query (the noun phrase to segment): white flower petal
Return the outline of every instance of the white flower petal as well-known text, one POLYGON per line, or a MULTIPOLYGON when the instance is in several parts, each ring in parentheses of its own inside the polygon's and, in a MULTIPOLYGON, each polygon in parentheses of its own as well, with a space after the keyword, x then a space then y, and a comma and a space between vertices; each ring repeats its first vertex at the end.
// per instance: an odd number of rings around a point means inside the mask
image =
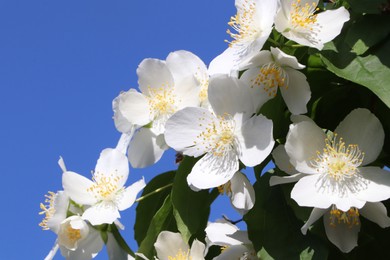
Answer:
POLYGON ((208 153, 197 162, 192 169, 191 173, 187 177, 187 181, 189 186, 193 186, 198 189, 207 189, 220 186, 224 184, 232 178, 234 174, 239 168, 239 164, 237 156, 234 151, 230 151, 224 156, 216 156, 212 153, 208 153))
POLYGON ((237 113, 245 114, 247 118, 256 112, 254 106, 251 102, 250 91, 249 93, 248 88, 245 83, 241 80, 237 78, 231 77, 224 75, 210 77, 210 81, 208 91, 208 95, 209 101, 214 111, 217 115, 221 115, 228 114, 233 116, 237 113))
MULTIPOLYGON (((122 100, 125 95, 126 97, 126 92, 122 93, 118 96, 112 101, 112 107, 114 114, 113 118, 114 120, 115 126, 119 132, 126 133, 130 132, 133 127, 133 124, 127 119, 126 119, 122 113, 119 108, 119 103, 120 105, 123 101, 122 100)), ((136 92, 136 90, 134 89, 130 89, 129 92, 136 92)))
POLYGON ((332 40, 339 35, 343 26, 345 22, 349 20, 350 16, 348 11, 343 7, 333 10, 329 10, 321 12, 317 15, 317 23, 323 26, 321 28, 317 36, 317 38, 321 44, 326 43, 332 40))
POLYGON ((64 257, 68 259, 87 260, 93 258, 102 250, 104 243, 101 237, 100 232, 94 229, 95 228, 91 228, 90 227, 88 236, 83 240, 79 243, 78 247, 75 251, 69 250, 66 248, 62 246, 60 246, 61 253, 64 257))
POLYGON ((90 180, 76 173, 68 171, 68 172, 63 173, 62 179, 62 183, 64 190, 72 200, 79 204, 86 205, 91 205, 96 204, 97 200, 92 193, 88 192, 88 190, 94 183, 90 180))
POLYGON ((157 142, 158 137, 148 128, 142 128, 137 132, 135 133, 128 150, 128 156, 130 163, 133 168, 143 168, 153 164, 160 160, 163 154, 167 147, 161 147, 157 142))
POLYGON ((296 174, 297 172, 293 165, 289 162, 290 159, 285 149, 284 145, 279 145, 272 151, 272 155, 275 163, 277 167, 286 173, 290 175, 296 174))
POLYGON ((117 218, 120 218, 120 215, 118 209, 114 203, 112 202, 107 202, 103 201, 89 208, 83 213, 82 218, 89 221, 92 225, 98 225, 106 223, 109 224, 113 223, 117 218))
POLYGON ((334 224, 336 225, 331 225, 330 219, 330 210, 323 217, 326 234, 329 240, 343 252, 346 253, 350 252, 353 248, 357 246, 358 234, 360 230, 360 225, 355 225, 351 226, 343 222, 334 224))
MULTIPOLYGON (((261 67, 261 66, 269 63, 274 62, 274 60, 270 51, 266 50, 262 50, 252 57, 247 63, 248 64, 243 64, 241 68, 242 70, 254 68, 261 67)), ((243 76, 245 73, 244 71, 244 73, 243 76)))
POLYGON ((61 222, 66 219, 69 203, 69 199, 67 195, 64 191, 58 191, 55 196, 54 203, 54 207, 55 211, 53 215, 49 218, 47 222, 47 226, 55 233, 57 234, 58 233, 61 222))
POLYGON ((124 210, 128 208, 133 205, 136 199, 137 194, 146 186, 144 179, 141 179, 125 189, 125 190, 120 196, 120 197, 117 202, 117 206, 120 211, 124 210))
POLYGON ((383 203, 379 202, 375 203, 367 202, 364 207, 359 210, 360 214, 371 221, 377 223, 380 227, 385 228, 390 226, 390 219, 387 215, 387 210, 383 203))
POLYGON ((191 246, 190 253, 190 259, 197 259, 201 260, 204 259, 205 245, 201 242, 196 239, 195 239, 192 244, 191 246))
POLYGON ((306 77, 302 72, 289 68, 284 68, 284 69, 288 76, 288 87, 281 87, 280 89, 284 100, 289 110, 293 114, 303 114, 307 112, 306 105, 310 99, 311 95, 310 87, 307 81, 306 77))
POLYGON ((282 176, 271 176, 270 181, 270 186, 273 186, 281 184, 297 182, 298 181, 305 176, 307 176, 306 174, 298 173, 296 174, 295 174, 288 176, 280 177, 282 176))
POLYGON ((265 85, 261 84, 262 85, 258 85, 253 83, 256 79, 258 76, 260 71, 259 68, 255 67, 256 68, 251 68, 245 71, 242 75, 240 79, 246 83, 246 88, 249 93, 250 93, 250 97, 254 105, 255 111, 259 111, 259 110, 262 106, 262 105, 272 98, 273 98, 273 96, 268 94, 268 93, 265 89, 265 85))
POLYGON ((365 202, 354 197, 349 194, 345 194, 344 197, 340 197, 340 194, 331 190, 333 188, 324 187, 322 182, 320 174, 316 174, 312 175, 309 175, 302 178, 297 182, 291 192, 291 198, 293 199, 301 206, 313 207, 325 209, 330 207, 333 203, 339 210, 346 211, 352 207, 361 208, 364 206, 365 202))
POLYGON ((180 51, 171 52, 166 59, 166 63, 170 70, 175 80, 175 83, 179 82, 184 79, 190 76, 202 76, 207 75, 207 67, 199 57, 188 51, 182 50, 178 50, 180 51))
POLYGON ((215 120, 215 116, 209 111, 207 109, 201 108, 188 107, 181 110, 176 113, 168 120, 166 124, 165 139, 168 145, 177 151, 182 152, 186 155, 197 157, 208 151, 201 142, 197 142, 198 138, 197 136, 206 129, 207 125, 214 120, 215 120))
POLYGON ((74 215, 67 218, 60 224, 58 235, 58 244, 65 247, 70 250, 74 250, 78 248, 79 247, 79 243, 83 240, 89 235, 89 231, 90 229, 87 223, 78 216, 74 215), (71 231, 74 231, 77 230, 79 237, 78 239, 74 239, 69 235, 71 231))
POLYGON ((314 208, 311 213, 309 217, 309 218, 304 225, 303 227, 302 225, 301 231, 305 236, 307 232, 307 231, 313 223, 314 223, 325 214, 328 210, 329 209, 324 209, 314 208))
POLYGON ((231 193, 230 198, 233 206, 242 216, 253 207, 255 202, 255 192, 252 185, 244 174, 240 172, 236 172, 231 180, 230 179, 231 185, 231 193))
POLYGON ((107 148, 102 151, 95 167, 95 173, 94 171, 95 178, 106 177, 119 177, 119 180, 117 184, 118 189, 122 187, 127 180, 129 172, 129 168, 128 161, 126 157, 123 153, 116 149, 107 148))
POLYGON ((362 177, 369 181, 362 184, 363 186, 360 191, 356 194, 356 198, 366 201, 373 202, 377 202, 381 201, 386 200, 390 197, 390 172, 382 169, 378 167, 360 167, 359 170, 362 177))
POLYGON ((343 121, 339 125, 335 130, 338 135, 343 138, 343 141, 347 144, 357 144, 360 150, 365 153, 362 165, 366 165, 374 161, 378 156, 381 151, 384 141, 384 131, 382 126, 380 122, 375 115, 366 109, 358 108, 349 113, 343 121))
POLYGON ((317 151, 322 151, 325 146, 325 140, 326 136, 322 130, 318 126, 313 123, 308 121, 304 121, 299 123, 295 125, 290 125, 290 130, 287 136, 285 147, 286 151, 290 158, 290 161, 295 167, 299 172, 306 173, 316 173, 316 171, 311 165, 310 161, 317 157, 317 151))
POLYGON ((278 48, 271 47, 271 51, 272 55, 277 63, 281 66, 283 67, 287 67, 286 66, 291 68, 297 70, 305 68, 305 66, 299 63, 296 57, 294 56, 289 55, 285 53, 278 48))
POLYGON ((188 245, 184 242, 180 233, 175 233, 168 231, 162 231, 158 236, 154 246, 156 250, 158 259, 162 259, 160 260, 166 259, 173 258, 178 254, 180 249, 183 253, 188 253, 189 249, 188 245))
POLYGON ((148 88, 152 88, 156 89, 169 86, 172 87, 174 86, 174 80, 172 75, 165 61, 160 60, 156 59, 148 58, 142 61, 139 65, 137 69, 138 80, 139 88, 143 94, 148 95, 149 91, 148 88))
POLYGON ((246 245, 232 245, 234 246, 230 246, 224 250, 221 254, 214 258, 212 259, 215 260, 224 260, 239 259, 254 260, 258 260, 257 256, 256 258, 256 253, 254 249, 250 248, 246 245))
POLYGON ((200 84, 198 80, 193 76, 188 76, 190 77, 184 78, 180 81, 175 83, 174 94, 176 97, 176 101, 177 109, 176 111, 181 109, 185 107, 198 107, 200 102, 199 94, 200 92, 200 84))
POLYGON ((238 79, 238 67, 236 66, 236 62, 237 58, 235 54, 235 50, 232 48, 227 48, 223 53, 219 55, 210 62, 208 72, 210 76, 221 74, 229 75, 230 76, 237 77, 238 79))
POLYGON ((118 102, 114 111, 115 112, 114 117, 115 123, 119 131, 129 130, 133 125, 137 125, 142 126, 147 124, 151 121, 150 108, 149 103, 147 98, 144 94, 131 90, 126 92, 122 93, 117 97, 118 101, 114 100, 114 101, 118 102))
POLYGON ((241 131, 237 133, 237 137, 239 145, 239 156, 240 160, 244 163, 244 165, 252 167, 261 163, 271 152, 274 145, 273 134, 273 122, 262 115, 258 116, 254 116, 244 122, 242 126, 241 131))
POLYGON ((61 155, 58 161, 58 164, 60 167, 63 173, 67 171, 63 158, 62 159, 61 155))

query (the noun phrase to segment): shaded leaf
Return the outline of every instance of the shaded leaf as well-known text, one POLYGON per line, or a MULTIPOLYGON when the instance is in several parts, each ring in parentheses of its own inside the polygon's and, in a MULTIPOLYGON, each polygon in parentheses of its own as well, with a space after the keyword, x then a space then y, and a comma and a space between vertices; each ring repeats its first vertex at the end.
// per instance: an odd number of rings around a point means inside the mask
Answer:
MULTIPOLYGON (((168 230, 174 220, 172 212, 172 208, 171 198, 169 194, 165 200, 163 204, 153 217, 151 221, 145 237, 139 247, 138 252, 143 254, 150 259, 153 259, 154 253, 154 244, 160 232, 164 230, 168 230)), ((142 259, 137 256, 136 259, 142 259)))
MULTIPOLYGON (((150 224, 153 217, 160 208, 164 201, 171 191, 171 187, 169 187, 140 201, 137 206, 136 211, 136 219, 134 227, 135 238, 139 246, 145 237, 150 224)), ((172 171, 158 175, 148 182, 148 183, 144 189, 141 197, 151 193, 173 182, 173 179, 176 172, 172 171)))
POLYGON ((204 240, 205 233, 204 231, 206 227, 210 211, 210 205, 213 200, 208 191, 206 190, 196 192, 190 189, 187 182, 187 176, 191 171, 193 166, 197 160, 186 156, 178 168, 174 181, 171 194, 174 214, 178 228, 182 235, 185 242, 188 242, 191 237, 195 235, 199 240, 204 240))
POLYGON ((309 248, 314 251, 314 255, 313 259, 326 259, 328 254, 326 248, 321 241, 311 234, 302 235, 300 229, 304 222, 297 219, 285 200, 281 187, 277 186, 273 187, 269 187, 269 182, 270 174, 265 174, 261 179, 256 182, 254 186, 256 194, 256 202, 254 208, 245 215, 244 219, 247 224, 249 236, 257 252, 263 248, 272 257, 276 259, 296 259, 300 258, 301 253, 309 248))

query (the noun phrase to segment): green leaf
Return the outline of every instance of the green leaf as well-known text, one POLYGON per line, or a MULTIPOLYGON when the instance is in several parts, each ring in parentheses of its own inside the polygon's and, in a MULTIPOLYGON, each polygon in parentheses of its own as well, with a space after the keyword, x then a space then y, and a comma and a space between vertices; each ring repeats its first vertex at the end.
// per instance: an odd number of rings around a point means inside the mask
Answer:
MULTIPOLYGON (((154 244, 157 238, 161 231, 168 230, 172 230, 168 227, 172 226, 172 222, 174 222, 174 218, 172 212, 173 206, 172 208, 171 198, 169 194, 165 199, 163 204, 153 217, 151 221, 145 237, 139 247, 138 252, 143 254, 150 259, 153 259, 154 251, 154 244)), ((138 256, 136 259, 140 259, 138 256)))
POLYGON ((273 121, 273 135, 274 139, 284 138, 287 134, 289 123, 289 113, 287 109, 284 101, 279 90, 276 96, 265 103, 260 109, 259 113, 265 116, 273 121))
POLYGON ((376 14, 381 12, 382 7, 386 4, 387 4, 387 0, 348 0, 348 4, 349 3, 352 10, 357 13, 376 14))
POLYGON ((390 16, 386 15, 364 15, 359 18, 350 28, 346 34, 345 39, 346 44, 353 50, 351 51, 358 55, 362 55, 370 48, 377 44, 383 40, 389 35, 390 31, 390 16))
POLYGON ((204 239, 204 231, 206 227, 210 210, 210 205, 213 200, 213 198, 207 190, 200 191, 196 192, 190 189, 186 179, 196 161, 196 159, 189 157, 185 157, 181 163, 177 171, 171 193, 174 216, 177 222, 178 228, 182 235, 186 243, 194 235, 199 239, 204 239))
POLYGON ((324 49, 321 53, 321 57, 328 70, 334 73, 338 76, 364 86, 366 87, 376 94, 389 108, 390 106, 390 89, 388 85, 390 81, 390 67, 389 69, 390 59, 389 55, 390 51, 390 39, 383 43, 373 51, 370 51, 368 55, 364 56, 359 56, 352 52, 351 48, 345 43, 343 39, 339 37, 336 44, 330 43, 327 44, 328 49, 324 49))
POLYGON ((154 192, 172 183, 175 173, 174 171, 170 171, 156 176, 150 181, 143 190, 142 197, 152 194, 139 202, 136 209, 136 219, 134 227, 135 238, 139 246, 144 239, 152 219, 156 213, 160 208, 164 201, 171 191, 171 187, 169 187, 153 194, 154 192))
POLYGON ((272 258, 279 259, 295 259, 300 258, 301 253, 308 248, 314 250, 315 256, 319 259, 326 259, 328 254, 327 249, 316 236, 309 233, 305 236, 301 233, 300 229, 304 223, 296 218, 293 212, 286 202, 284 198, 283 192, 280 186, 269 187, 269 182, 270 174, 265 174, 262 178, 255 183, 254 187, 256 195, 256 202, 254 208, 245 215, 244 219, 247 224, 249 236, 257 252, 264 248, 272 258))

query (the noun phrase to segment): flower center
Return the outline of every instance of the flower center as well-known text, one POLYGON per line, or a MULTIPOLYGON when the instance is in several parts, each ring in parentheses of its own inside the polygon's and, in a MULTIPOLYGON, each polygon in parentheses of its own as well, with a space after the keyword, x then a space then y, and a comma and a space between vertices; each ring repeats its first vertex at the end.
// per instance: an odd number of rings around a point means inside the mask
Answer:
POLYGON ((291 17, 291 22, 294 28, 305 29, 312 31, 314 26, 315 24, 316 26, 317 19, 317 15, 313 13, 318 10, 320 9, 315 7, 318 5, 314 2, 312 4, 306 3, 304 4, 306 5, 301 5, 301 0, 297 0, 292 3, 292 8, 290 13, 291 17))
POLYGON ((358 172, 358 167, 362 163, 364 156, 364 152, 360 151, 360 150, 356 144, 352 144, 346 145, 342 138, 337 139, 337 134, 335 133, 332 138, 328 137, 325 140, 325 147, 322 153, 317 152, 318 157, 313 163, 316 167, 318 172, 326 172, 330 178, 338 182, 342 182, 355 176, 358 172))
POLYGON ((173 114, 176 110, 176 96, 173 92, 173 88, 171 87, 167 84, 163 84, 163 86, 159 88, 148 88, 150 98, 149 99, 149 103, 151 110, 151 116, 154 118, 161 117, 159 116, 169 115, 173 114))
POLYGON ((69 240, 73 243, 77 241, 81 238, 81 234, 80 229, 73 229, 70 224, 68 227, 67 225, 66 232, 67 236, 69 240))
POLYGON ((120 190, 119 183, 122 178, 122 176, 118 176, 113 174, 109 175, 105 175, 101 173, 97 172, 96 171, 93 175, 92 179, 95 183, 87 189, 88 192, 92 192, 97 200, 113 200, 115 196, 116 193, 120 190))
POLYGON ((177 253, 174 257, 170 256, 168 256, 168 260, 192 260, 192 257, 189 256, 189 250, 186 252, 185 252, 181 249, 179 249, 179 251, 177 253))
POLYGON ((354 226, 358 226, 360 225, 359 212, 357 208, 353 207, 352 207, 346 212, 340 210, 335 206, 333 205, 331 210, 330 211, 330 225, 335 228, 337 224, 341 224, 343 223, 347 225, 351 228, 354 226))
POLYGON ((237 14, 231 17, 228 25, 232 27, 237 33, 234 33, 227 29, 227 32, 233 40, 230 42, 226 40, 229 44, 229 48, 236 44, 238 45, 242 45, 246 43, 250 42, 254 39, 258 32, 256 28, 254 28, 254 17, 256 9, 256 6, 254 2, 247 0, 244 1, 241 7, 238 7, 237 14))
POLYGON ((221 195, 225 194, 229 196, 230 196, 232 192, 231 187, 231 181, 229 181, 223 185, 221 185, 217 187, 219 192, 221 195))
POLYGON ((40 207, 42 211, 39 213, 40 215, 45 214, 45 216, 44 218, 39 225, 44 230, 49 230, 48 223, 49 219, 55 214, 55 210, 54 203, 56 197, 56 193, 49 191, 48 194, 45 195, 45 201, 46 205, 42 203, 41 202, 40 207))
MULTIPOLYGON (((222 116, 218 116, 217 120, 214 120, 208 124, 205 130, 200 133, 197 137, 199 141, 194 141, 195 146, 196 145, 200 144, 212 152, 214 156, 224 156, 233 149, 235 140, 234 130, 235 126, 235 122, 228 113, 222 116)), ((204 120, 204 118, 199 118, 200 121, 204 120)), ((202 126, 202 124, 199 125, 202 126)))
POLYGON ((259 73, 258 73, 256 78, 252 79, 251 80, 251 87, 257 86, 259 87, 263 87, 270 97, 272 96, 272 97, 276 96, 278 87, 283 87, 288 88, 288 77, 284 70, 278 65, 277 64, 272 62, 264 65, 260 68, 259 73))

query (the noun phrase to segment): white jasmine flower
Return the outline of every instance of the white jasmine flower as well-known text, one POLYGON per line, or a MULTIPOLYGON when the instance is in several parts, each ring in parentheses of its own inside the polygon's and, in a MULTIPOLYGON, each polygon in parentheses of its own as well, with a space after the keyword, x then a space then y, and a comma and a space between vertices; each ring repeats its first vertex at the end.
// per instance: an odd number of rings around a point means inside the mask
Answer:
POLYGON ((254 105, 251 101, 250 94, 245 85, 241 80, 223 75, 211 77, 208 93, 209 99, 213 112, 202 108, 191 107, 180 110, 169 119, 166 125, 165 139, 169 146, 185 155, 197 157, 205 154, 194 166, 187 178, 188 184, 195 189, 206 189, 220 186, 230 180, 239 168, 239 159, 247 166, 254 166, 262 162, 272 150, 274 142, 272 135, 272 121, 261 115, 257 116, 252 116, 255 112, 254 105))
POLYGON ((229 197, 233 207, 242 215, 246 214, 254 205, 255 201, 255 192, 251 184, 246 176, 242 173, 238 171, 233 175, 232 179, 223 185, 219 186, 218 189, 221 194, 226 193, 229 197))
POLYGON ((306 106, 311 96, 310 86, 309 85, 304 74, 298 70, 305 68, 305 66, 299 63, 295 57, 286 54, 279 49, 271 47, 271 51, 262 51, 252 58, 245 67, 249 69, 244 72, 241 78, 248 83, 252 89, 253 94, 252 95, 254 102, 264 103, 264 99, 267 100, 276 96, 278 89, 280 89, 281 94, 288 108, 292 114, 302 114, 307 112, 306 106))
POLYGON ((323 221, 327 237, 331 242, 339 248, 342 252, 347 253, 357 246, 358 236, 361 224, 360 219, 360 215, 378 224, 380 227, 385 228, 390 226, 390 219, 387 215, 386 207, 380 202, 373 203, 368 202, 360 209, 352 207, 346 211, 342 211, 333 206, 327 209, 314 208, 309 218, 305 224, 301 229, 302 233, 306 234, 310 226, 321 217, 323 216, 323 221))
POLYGON ((323 48, 324 44, 334 39, 340 33, 344 23, 349 20, 349 13, 343 6, 335 10, 328 10, 323 12, 317 13, 318 0, 280 0, 281 6, 275 17, 275 29, 280 32, 283 36, 300 44, 321 50, 323 48))
POLYGON ((208 248, 213 245, 217 245, 222 247, 222 251, 221 254, 212 259, 217 260, 239 259, 242 260, 258 260, 256 253, 251 242, 248 237, 247 231, 241 231, 238 227, 231 223, 222 219, 212 223, 208 223, 206 230, 205 228, 207 245, 208 248))
POLYGON ((198 57, 191 53, 186 51, 176 51, 168 55, 166 61, 155 59, 144 59, 139 65, 137 71, 140 93, 132 89, 127 92, 121 93, 113 102, 114 118, 117 129, 123 133, 131 131, 132 127, 138 128, 143 127, 139 131, 135 133, 133 139, 130 144, 128 154, 129 160, 132 166, 138 168, 145 167, 158 161, 168 147, 165 143, 164 138, 165 124, 169 117, 177 111, 188 106, 199 106, 202 90, 207 84, 207 70, 204 64, 198 57))
POLYGON ((97 162, 95 169, 93 173, 92 181, 74 172, 68 171, 63 173, 62 181, 64 190, 72 200, 79 204, 89 206, 82 215, 83 219, 87 220, 93 225, 97 225, 105 223, 110 224, 120 217, 119 211, 127 209, 135 202, 136 196, 145 186, 144 180, 142 179, 126 188, 124 186, 127 180, 129 172, 129 168, 127 159, 125 155, 117 150, 107 148, 101 152, 100 157, 97 162))
POLYGON ((174 259, 181 260, 188 260, 193 259, 200 260, 204 259, 205 249, 205 245, 201 242, 195 239, 192 244, 191 249, 184 241, 180 233, 175 233, 168 231, 162 231, 158 236, 156 241, 154 245, 157 253, 157 259, 164 260, 174 259))
POLYGON ((342 121, 332 134, 327 135, 312 120, 305 120, 292 125, 287 136, 285 147, 291 163, 298 172, 306 174, 295 185, 290 196, 301 206, 306 206, 327 209, 333 205, 338 209, 345 212, 352 208, 360 209, 368 202, 378 202, 390 198, 390 173, 378 167, 366 166, 377 158, 383 145, 384 139, 384 130, 379 120, 366 109, 355 109, 342 121))
POLYGON ((100 236, 100 233, 91 227, 77 215, 66 218, 69 206, 69 201, 68 197, 64 191, 58 191, 57 193, 49 192, 45 201, 47 205, 41 204, 40 206, 42 210, 41 214, 45 214, 45 218, 39 225, 45 230, 51 230, 58 235, 58 237, 53 248, 45 258, 47 260, 53 259, 59 248, 63 256, 67 259, 90 259, 97 255, 97 253, 101 251, 104 243, 100 236))

